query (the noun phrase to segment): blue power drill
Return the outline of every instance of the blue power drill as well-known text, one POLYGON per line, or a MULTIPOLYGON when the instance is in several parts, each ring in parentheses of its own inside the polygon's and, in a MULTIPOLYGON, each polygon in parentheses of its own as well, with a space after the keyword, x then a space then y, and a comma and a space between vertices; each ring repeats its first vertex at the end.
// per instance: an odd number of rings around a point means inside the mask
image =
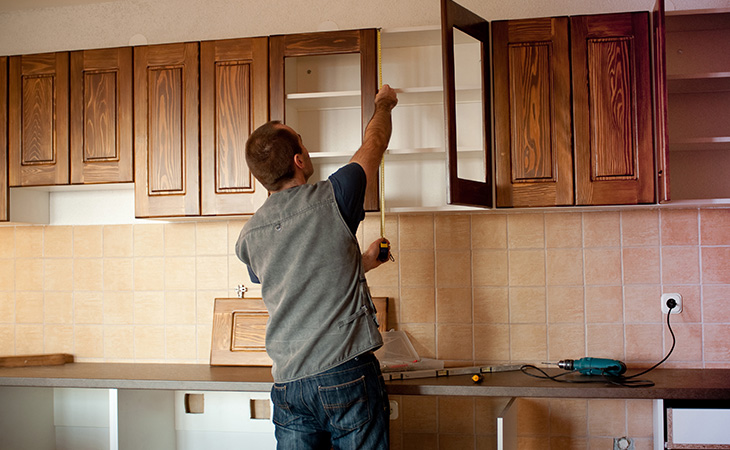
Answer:
POLYGON ((623 362, 617 360, 602 358, 585 357, 576 360, 568 359, 558 361, 557 366, 565 370, 577 371, 584 375, 599 375, 618 376, 626 372, 627 368, 623 362))

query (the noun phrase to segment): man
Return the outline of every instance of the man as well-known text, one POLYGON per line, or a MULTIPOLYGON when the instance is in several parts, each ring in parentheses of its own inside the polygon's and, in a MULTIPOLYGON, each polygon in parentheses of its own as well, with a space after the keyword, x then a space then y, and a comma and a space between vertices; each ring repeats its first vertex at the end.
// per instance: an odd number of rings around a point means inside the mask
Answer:
POLYGON ((380 265, 378 258, 380 240, 374 241, 362 255, 354 233, 364 217, 363 203, 366 184, 376 183, 378 167, 391 135, 391 110, 397 103, 397 95, 385 84, 375 97, 375 111, 365 131, 362 145, 347 164, 326 180, 315 184, 306 183, 314 171, 308 152, 296 131, 279 122, 269 122, 253 132, 246 144, 246 159, 251 171, 271 194, 259 211, 245 224, 236 245, 236 254, 248 267, 252 280, 262 283, 262 297, 270 316, 266 332, 266 349, 273 361, 272 373, 275 381, 271 394, 274 405, 273 419, 279 449, 387 449, 389 445, 389 404, 378 361, 372 353, 383 344, 364 273, 380 265))

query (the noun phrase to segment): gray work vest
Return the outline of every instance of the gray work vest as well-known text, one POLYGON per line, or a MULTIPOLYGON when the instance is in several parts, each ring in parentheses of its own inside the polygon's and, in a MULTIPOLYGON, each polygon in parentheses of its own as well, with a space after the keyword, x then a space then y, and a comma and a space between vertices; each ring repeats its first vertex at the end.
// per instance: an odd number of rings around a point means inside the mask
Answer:
POLYGON ((261 282, 263 300, 270 315, 266 331, 266 349, 273 362, 272 372, 275 382, 286 382, 317 374, 382 345, 382 340, 375 317, 375 310, 362 268, 361 252, 357 240, 344 221, 335 199, 331 182, 323 181, 313 185, 305 184, 273 194, 244 226, 236 244, 236 253, 240 260, 249 265, 261 282))

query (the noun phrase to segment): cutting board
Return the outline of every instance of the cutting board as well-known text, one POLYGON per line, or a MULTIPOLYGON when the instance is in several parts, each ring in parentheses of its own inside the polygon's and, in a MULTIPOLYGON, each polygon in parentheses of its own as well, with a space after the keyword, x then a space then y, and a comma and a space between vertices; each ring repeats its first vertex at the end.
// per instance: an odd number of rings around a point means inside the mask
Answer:
MULTIPOLYGON (((268 314, 262 299, 258 298, 219 298, 215 300, 210 364, 214 366, 224 365, 231 366, 271 366, 272 362, 265 351, 265 333, 268 314)), ((377 318, 380 325, 379 329, 383 332, 387 330, 387 297, 376 297, 372 299, 377 311, 377 318)))

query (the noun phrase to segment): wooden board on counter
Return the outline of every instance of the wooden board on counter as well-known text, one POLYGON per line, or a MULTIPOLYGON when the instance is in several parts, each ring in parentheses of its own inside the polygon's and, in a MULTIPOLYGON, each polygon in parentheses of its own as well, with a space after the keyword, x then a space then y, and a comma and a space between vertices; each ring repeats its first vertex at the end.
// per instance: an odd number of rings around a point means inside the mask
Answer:
POLYGON ((0 368, 10 368, 19 367, 38 366, 61 365, 74 362, 74 355, 59 353, 57 354, 24 355, 0 357, 0 368))

